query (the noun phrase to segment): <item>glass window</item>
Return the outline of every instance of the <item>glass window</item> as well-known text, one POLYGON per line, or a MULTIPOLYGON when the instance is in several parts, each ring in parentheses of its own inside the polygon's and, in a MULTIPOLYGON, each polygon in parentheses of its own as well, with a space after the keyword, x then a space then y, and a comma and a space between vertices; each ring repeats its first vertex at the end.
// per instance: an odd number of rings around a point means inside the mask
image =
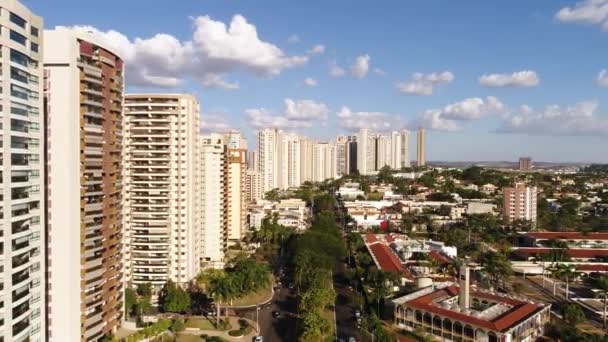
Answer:
POLYGON ((28 67, 30 62, 30 58, 26 55, 22 53, 15 50, 11 49, 10 58, 11 61, 26 67, 28 67))
POLYGON ((16 80, 27 84, 28 83, 29 75, 28 73, 17 68, 13 67, 11 67, 11 78, 14 80, 16 80))
POLYGON ((10 15, 10 21, 15 24, 23 28, 25 28, 26 23, 25 19, 24 19, 17 15, 11 12, 10 15))
POLYGON ((27 41, 26 37, 12 30, 10 32, 10 39, 23 45, 26 45, 26 41, 27 41))
POLYGON ((31 47, 31 51, 32 51, 37 53, 39 51, 39 47, 38 44, 32 42, 30 43, 31 47))
POLYGON ((32 25, 30 31, 32 36, 38 37, 39 35, 39 29, 33 26, 32 25))

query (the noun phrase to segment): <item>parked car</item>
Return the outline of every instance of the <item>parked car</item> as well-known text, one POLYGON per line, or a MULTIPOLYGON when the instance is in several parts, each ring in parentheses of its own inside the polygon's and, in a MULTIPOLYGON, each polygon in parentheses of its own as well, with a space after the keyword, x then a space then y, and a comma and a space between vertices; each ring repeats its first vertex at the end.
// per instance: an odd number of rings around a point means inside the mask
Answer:
POLYGON ((355 316, 356 318, 360 318, 361 316, 361 314, 359 310, 355 310, 355 316))
POLYGON ((263 337, 261 336, 255 336, 253 341, 256 342, 263 342, 263 337))
POLYGON ((274 311, 273 310, 272 315, 274 318, 279 318, 281 314, 280 313, 279 311, 274 311))

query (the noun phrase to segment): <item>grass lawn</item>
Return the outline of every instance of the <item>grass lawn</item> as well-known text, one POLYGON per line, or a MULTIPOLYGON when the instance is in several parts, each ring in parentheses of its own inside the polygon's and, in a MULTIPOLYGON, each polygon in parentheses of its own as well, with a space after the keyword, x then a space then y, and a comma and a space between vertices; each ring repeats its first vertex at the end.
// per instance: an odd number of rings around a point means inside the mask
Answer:
POLYGON ((188 328, 197 328, 203 330, 217 330, 213 322, 211 322, 208 318, 202 317, 191 317, 186 320, 185 325, 188 328))
POLYGON ((254 305, 262 302, 267 300, 271 297, 272 291, 271 287, 272 287, 273 282, 271 281, 268 287, 247 295, 233 300, 231 306, 245 306, 254 305))
POLYGON ((179 334, 178 337, 177 341, 180 342, 199 342, 203 341, 203 338, 199 336, 193 335, 183 334, 179 334))
POLYGON ((330 341, 334 341, 335 339, 335 328, 334 313, 333 308, 329 308, 324 310, 323 314, 330 324, 330 330, 327 335, 326 333, 326 338, 323 340, 330 341))

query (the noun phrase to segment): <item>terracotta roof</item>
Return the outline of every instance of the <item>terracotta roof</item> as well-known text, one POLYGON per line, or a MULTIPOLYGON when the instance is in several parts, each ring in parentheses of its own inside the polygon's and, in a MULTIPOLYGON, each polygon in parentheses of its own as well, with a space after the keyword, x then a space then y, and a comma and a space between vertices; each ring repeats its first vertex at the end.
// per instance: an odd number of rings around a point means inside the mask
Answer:
POLYGON ((608 265, 586 264, 577 264, 575 266, 577 270, 582 271, 608 272, 608 265))
POLYGON ((451 262, 451 259, 438 252, 434 251, 430 251, 432 252, 429 252, 429 256, 438 262, 443 264, 447 264, 451 262))
POLYGON ((389 246, 382 244, 379 243, 368 246, 369 250, 375 259, 377 263, 379 268, 384 271, 389 271, 402 273, 406 278, 412 278, 411 272, 402 264, 400 259, 397 257, 389 246))
POLYGON ((510 298, 496 296, 483 292, 473 292, 470 294, 474 297, 487 298, 513 305, 512 309, 492 320, 487 320, 462 313, 438 306, 435 302, 441 299, 447 299, 456 296, 460 289, 456 286, 451 286, 433 292, 429 294, 416 298, 406 303, 410 307, 424 310, 441 316, 450 318, 457 321, 500 332, 508 329, 542 308, 540 304, 534 304, 510 298))
MULTIPOLYGON (((608 249, 577 248, 570 248, 566 249, 566 253, 573 258, 589 258, 604 257, 608 256, 608 249)), ((515 249, 515 253, 522 255, 535 254, 548 254, 555 248, 526 247, 522 248, 515 249)))
POLYGON ((608 240, 608 233, 594 233, 592 232, 584 234, 580 232, 528 232, 524 234, 527 236, 538 239, 552 239, 575 240, 608 240))
POLYGON ((367 243, 372 243, 378 241, 376 235, 374 234, 369 233, 365 235, 365 240, 366 238, 367 243))

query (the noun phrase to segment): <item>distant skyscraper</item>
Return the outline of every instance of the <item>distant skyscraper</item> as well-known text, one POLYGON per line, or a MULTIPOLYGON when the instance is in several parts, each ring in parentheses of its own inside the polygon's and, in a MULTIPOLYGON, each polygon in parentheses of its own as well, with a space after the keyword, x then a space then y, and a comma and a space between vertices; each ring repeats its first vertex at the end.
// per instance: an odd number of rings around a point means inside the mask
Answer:
POLYGON ((116 332, 123 319, 123 261, 122 252, 123 132, 123 60, 104 42, 94 35, 63 28, 44 32, 46 48, 44 54, 47 115, 48 217, 48 256, 49 294, 48 298, 49 332, 48 341, 97 341, 116 332))
POLYGON ((318 142, 314 145, 313 154, 313 159, 312 161, 314 166, 313 173, 313 180, 316 182, 321 182, 327 179, 332 178, 336 178, 337 175, 336 170, 336 148, 334 144, 330 142, 318 142))
POLYGON ((425 129, 423 128, 419 128, 417 132, 417 166, 425 166, 426 164, 425 147, 425 129))
POLYGON ((361 129, 357 136, 357 169, 361 175, 367 175, 371 174, 375 171, 376 161, 376 148, 375 135, 372 130, 368 129, 361 129))
POLYGON ((410 167, 409 152, 409 131, 405 130, 399 131, 393 131, 391 134, 391 165, 390 163, 392 169, 400 169, 406 167, 410 167))
POLYGON ((258 172, 260 173, 261 187, 262 195, 269 191, 278 187, 277 177, 278 167, 277 159, 278 157, 277 140, 279 131, 276 129, 263 129, 258 132, 258 172))
POLYGON ((301 182, 307 182, 313 181, 313 153, 315 142, 311 139, 300 137, 300 178, 301 182))
MULTIPOLYGON (((0 39, 0 59, 3 70, 0 74, 0 87, 2 120, 0 141, 3 147, 2 164, 2 194, 0 201, 2 208, 2 239, 0 275, 1 279, 0 339, 4 341, 46 341, 45 334, 45 271, 45 187, 44 146, 45 118, 43 114, 43 71, 42 54, 48 45, 42 39, 43 20, 17 1, 1 0, 0 24, 2 28, 0 39)), ((78 234, 70 236, 70 240, 77 241, 78 234)), ((53 318, 60 319, 60 312, 56 312, 53 318)), ((63 146, 67 153, 71 146, 63 146)), ((78 298, 78 294, 72 292, 73 297, 78 298)), ((79 211, 77 207, 69 210, 79 211)), ((58 230, 62 227, 50 227, 58 230)), ((72 316, 79 316, 79 311, 72 316)), ((73 147, 74 154, 77 148, 73 147)))
POLYGON ((217 268, 224 266, 224 258, 227 246, 228 231, 226 222, 227 216, 225 211, 226 197, 225 166, 226 160, 225 146, 223 140, 223 136, 219 134, 208 134, 199 138, 199 148, 201 168, 201 175, 200 190, 203 195, 201 208, 202 230, 199 242, 199 253, 205 266, 217 268))
POLYGON ((522 183, 516 183, 514 187, 509 187, 503 188, 503 214, 507 221, 512 222, 518 220, 523 220, 536 222, 537 218, 537 187, 529 187, 522 183))
POLYGON ((340 176, 348 174, 347 166, 348 144, 348 136, 338 136, 336 139, 336 166, 337 174, 340 176))
POLYGON ((376 153, 375 158, 376 162, 374 170, 379 170, 386 166, 392 167, 392 152, 391 137, 384 135, 376 135, 375 137, 376 149, 376 153))
POLYGON ((231 130, 225 133, 224 134, 224 141, 227 147, 227 148, 234 149, 242 149, 247 150, 247 141, 239 131, 233 130, 231 130))
POLYGON ((277 181, 276 187, 280 189, 286 189, 299 186, 301 182, 300 177, 300 164, 301 160, 300 155, 299 138, 296 134, 291 134, 279 131, 277 135, 277 157, 275 160, 278 172, 276 177, 277 181))
POLYGON ((250 170, 256 170, 257 172, 258 164, 258 159, 259 153, 256 151, 248 151, 247 154, 247 169, 250 170))
POLYGON ((199 180, 198 150, 200 120, 199 103, 191 94, 130 94, 125 96, 124 122, 125 154, 124 174, 125 178, 124 218, 125 236, 125 274, 127 281, 135 285, 151 283, 157 294, 167 280, 186 284, 199 273, 200 257, 196 248, 198 238, 202 229, 199 210, 202 193, 196 190, 199 180))
POLYGON ((245 197, 246 201, 250 202, 254 202, 258 200, 262 199, 260 176, 259 172, 255 170, 246 170, 245 189, 245 197))
POLYGON ((349 136, 346 145, 346 158, 347 156, 346 162, 346 166, 347 174, 352 174, 356 172, 357 168, 357 141, 356 136, 349 136))
POLYGON ((529 157, 520 157, 519 162, 519 170, 528 170, 532 169, 532 159, 529 157))
POLYGON ((226 169, 225 173, 226 181, 226 208, 228 239, 234 242, 240 241, 244 234, 245 218, 245 195, 246 171, 245 156, 246 150, 242 149, 238 149, 228 148, 226 154, 226 169))

